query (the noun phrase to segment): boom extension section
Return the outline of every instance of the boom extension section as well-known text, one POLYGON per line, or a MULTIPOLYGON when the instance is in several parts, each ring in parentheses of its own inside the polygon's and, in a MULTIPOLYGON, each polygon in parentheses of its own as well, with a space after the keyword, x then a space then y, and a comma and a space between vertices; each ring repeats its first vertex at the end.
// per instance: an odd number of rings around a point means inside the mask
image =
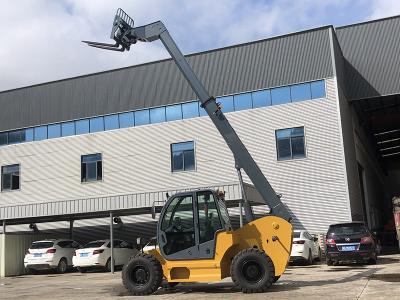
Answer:
MULTIPOLYGON (((288 210, 277 195, 248 151, 226 118, 221 110, 221 106, 216 101, 214 97, 210 96, 205 88, 195 74, 162 22, 158 21, 144 26, 134 27, 134 22, 122 9, 118 9, 114 21, 111 34, 111 39, 115 40, 115 44, 110 44, 86 41, 82 41, 91 46, 107 50, 120 51, 130 50, 130 46, 138 41, 145 42, 151 42, 159 39, 163 44, 190 85, 198 97, 202 104, 201 104, 226 142, 233 154, 238 172, 242 169, 244 170, 264 200, 271 210, 271 214, 282 218, 288 221, 292 220, 288 210)), ((244 201, 246 217, 249 222, 254 219, 249 203, 244 201)))

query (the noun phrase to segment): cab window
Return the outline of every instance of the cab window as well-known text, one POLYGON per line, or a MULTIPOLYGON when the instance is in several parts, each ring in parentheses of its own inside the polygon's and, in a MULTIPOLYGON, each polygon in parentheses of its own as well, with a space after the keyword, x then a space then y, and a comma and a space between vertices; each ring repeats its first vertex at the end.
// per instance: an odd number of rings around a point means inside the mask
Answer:
POLYGON ((165 245, 163 248, 165 254, 169 255, 189 248, 195 246, 194 222, 193 211, 193 196, 178 196, 173 199, 168 207, 161 225, 161 229, 165 234, 167 240, 165 245))
POLYGON ((205 193, 201 193, 197 195, 198 211, 199 222, 200 236, 200 244, 214 239, 215 234, 218 230, 222 229, 221 222, 213 193, 207 192, 205 193))

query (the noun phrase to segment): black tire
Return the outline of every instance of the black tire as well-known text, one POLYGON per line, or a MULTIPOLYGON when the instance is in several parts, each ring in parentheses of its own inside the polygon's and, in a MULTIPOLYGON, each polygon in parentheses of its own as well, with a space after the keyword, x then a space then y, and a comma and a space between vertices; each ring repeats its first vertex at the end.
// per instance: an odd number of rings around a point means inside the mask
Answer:
POLYGON ((250 248, 241 251, 233 258, 230 269, 233 282, 244 293, 254 293, 265 292, 273 283, 275 279, 275 272, 273 263, 270 257, 263 252, 259 251, 258 249, 250 248))
POLYGON ((375 254, 374 257, 373 257, 368 260, 368 264, 371 265, 375 265, 377 262, 377 257, 375 254))
POLYGON ((309 252, 307 260, 307 265, 312 265, 314 261, 313 256, 311 250, 309 250, 309 252))
POLYGON ((152 255, 147 254, 143 253, 139 253, 132 258, 131 258, 127 264, 125 264, 122 270, 122 277, 123 285, 134 295, 148 295, 154 293, 161 285, 163 277, 163 271, 161 265, 157 259, 152 255))
POLYGON ((62 274, 66 272, 68 268, 68 264, 66 258, 61 258, 58 264, 58 265, 55 270, 57 274, 62 274))
MULTIPOLYGON (((109 258, 106 263, 105 268, 105 269, 107 272, 111 272, 111 258, 109 258)), ((115 265, 115 260, 114 263, 114 271, 116 266, 115 265)))
POLYGON ((326 262, 327 266, 332 266, 333 265, 333 261, 329 259, 326 259, 326 262))
POLYGON ((86 273, 88 269, 84 267, 77 267, 77 270, 81 273, 86 273))

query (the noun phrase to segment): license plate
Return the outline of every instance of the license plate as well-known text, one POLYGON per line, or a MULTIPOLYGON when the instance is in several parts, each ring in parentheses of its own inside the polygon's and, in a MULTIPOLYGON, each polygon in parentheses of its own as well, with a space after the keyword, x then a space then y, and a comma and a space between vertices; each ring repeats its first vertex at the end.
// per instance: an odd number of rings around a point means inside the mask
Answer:
POLYGON ((342 249, 340 250, 345 251, 355 251, 355 249, 356 251, 355 246, 342 246, 342 249))
POLYGON ((33 256, 36 257, 40 257, 43 255, 40 253, 34 253, 33 256))
POLYGON ((80 253, 80 257, 88 257, 88 254, 90 253, 80 253))

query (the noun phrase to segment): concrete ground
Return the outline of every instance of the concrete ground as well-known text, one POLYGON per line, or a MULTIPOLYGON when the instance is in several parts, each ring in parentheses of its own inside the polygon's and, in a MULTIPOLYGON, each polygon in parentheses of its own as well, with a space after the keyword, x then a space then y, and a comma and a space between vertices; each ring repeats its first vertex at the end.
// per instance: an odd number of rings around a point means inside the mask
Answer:
MULTIPOLYGON (((230 300, 239 299, 337 299, 400 299, 400 255, 380 256, 377 265, 371 266, 352 265, 328 267, 324 264, 318 264, 310 266, 290 266, 280 280, 266 294, 244 294, 234 289, 230 280, 212 284, 186 284, 180 285, 173 290, 168 291, 160 289, 155 295, 146 297, 146 299, 168 299, 172 297, 176 300, 191 299, 195 298, 196 300, 229 298, 230 300)), ((128 299, 133 298, 121 284, 121 271, 113 275, 108 273, 96 272, 82 274, 74 272, 61 275, 55 274, 47 274, 12 277, 0 279, 0 299, 85 299, 113 299, 117 298, 128 299)))

